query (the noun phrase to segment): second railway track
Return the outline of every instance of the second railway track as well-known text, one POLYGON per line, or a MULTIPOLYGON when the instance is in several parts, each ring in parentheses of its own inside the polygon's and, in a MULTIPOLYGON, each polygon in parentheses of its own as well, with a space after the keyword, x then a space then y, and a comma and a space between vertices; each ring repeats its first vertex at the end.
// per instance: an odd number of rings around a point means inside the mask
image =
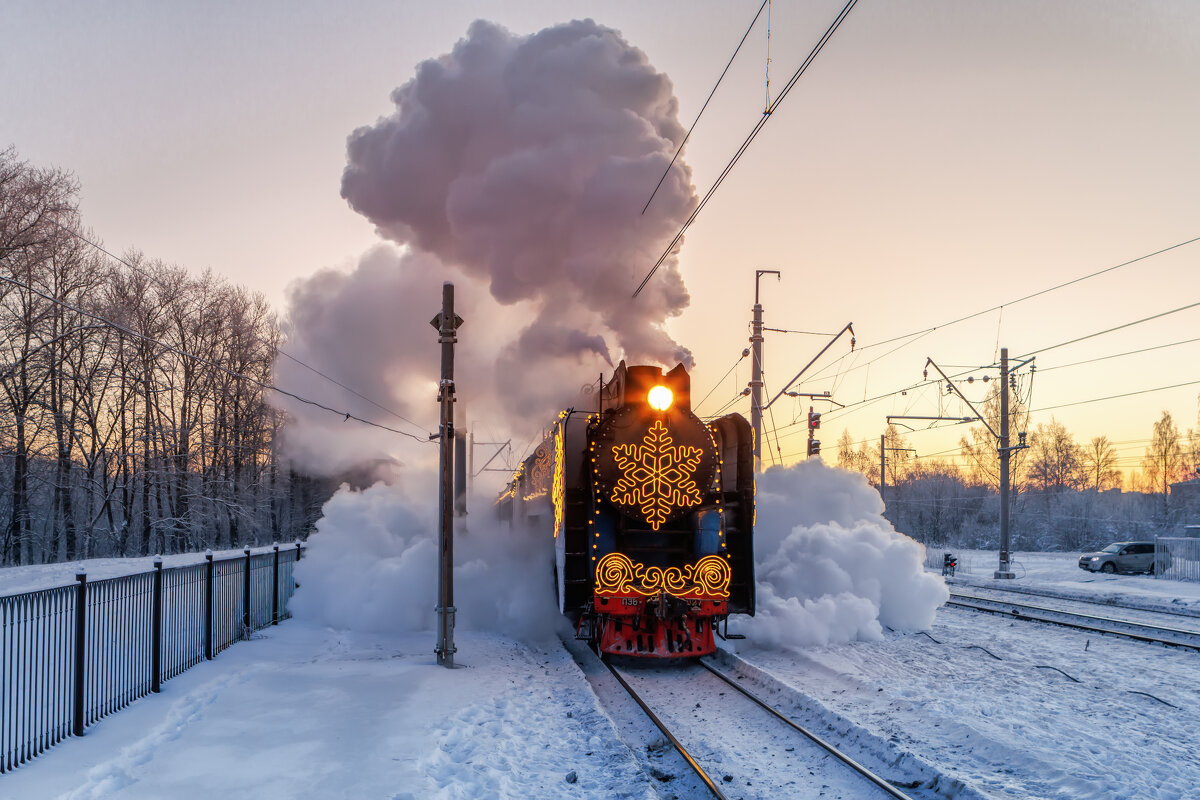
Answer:
POLYGON ((722 800, 787 797, 874 798, 909 800, 913 798, 796 722, 792 721, 723 672, 703 662, 678 666, 628 669, 606 662, 608 669, 694 769, 713 796, 722 800))
POLYGON ((1051 607, 983 597, 953 591, 946 606, 955 607, 1003 615, 1022 620, 1047 623, 1092 632, 1109 634, 1147 642, 1200 650, 1200 627, 1184 628, 1160 625, 1051 607))

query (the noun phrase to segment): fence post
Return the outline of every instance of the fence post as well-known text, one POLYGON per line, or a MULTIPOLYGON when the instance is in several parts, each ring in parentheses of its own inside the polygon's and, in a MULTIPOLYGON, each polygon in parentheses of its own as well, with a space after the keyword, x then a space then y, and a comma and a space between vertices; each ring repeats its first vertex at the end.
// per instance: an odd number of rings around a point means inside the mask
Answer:
POLYGON ((244 566, 243 607, 243 629, 245 638, 249 637, 251 621, 251 549, 249 545, 244 546, 245 562, 244 566))
POLYGON ((297 563, 300 559, 302 554, 302 545, 300 540, 296 540, 295 544, 296 550, 296 559, 297 563))
POLYGON ((210 661, 213 657, 213 583, 214 579, 213 554, 210 548, 205 554, 206 561, 205 618, 205 658, 210 661))
POLYGON ((75 660, 73 698, 73 734, 81 737, 84 733, 85 723, 84 716, 85 666, 87 579, 85 568, 81 565, 78 569, 76 576, 78 582, 76 604, 75 635, 75 660))
POLYGON ((161 687, 161 664, 163 584, 162 559, 161 555, 156 555, 153 563, 155 571, 154 576, 152 606, 151 678, 151 691, 159 694, 161 687))
POLYGON ((272 625, 278 625, 279 621, 279 586, 280 552, 279 545, 277 542, 273 544, 273 568, 272 591, 272 625))

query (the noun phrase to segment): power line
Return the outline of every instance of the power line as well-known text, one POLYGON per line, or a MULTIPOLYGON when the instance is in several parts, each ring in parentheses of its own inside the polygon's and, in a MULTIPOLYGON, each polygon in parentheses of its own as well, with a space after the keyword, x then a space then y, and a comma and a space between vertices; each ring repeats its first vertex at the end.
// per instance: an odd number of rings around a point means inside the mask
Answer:
POLYGON ((738 365, 743 360, 747 357, 747 350, 743 350, 742 354, 739 357, 724 375, 714 385, 704 397, 697 403, 693 405, 693 411, 702 405, 733 371, 738 365))
POLYGON ((1199 380, 1125 393, 1062 404, 1035 409, 1031 409, 1029 413, 1034 413, 1087 404, 1157 392, 1162 391, 1196 385, 1200 385, 1200 380, 1199 380))
POLYGON ((1047 367, 1039 367, 1038 372, 1043 373, 1055 370, 1093 363, 1110 359, 1143 353, 1182 345, 1191 343, 1200 342, 1200 338, 1194 338, 1145 348, 1137 350, 1107 355, 1081 361, 1047 367))
POLYGON ((632 296, 636 298, 679 243, 687 229, 703 209, 780 105, 856 4, 858 0, 849 0, 777 97, 765 111, 737 151, 697 206, 689 216, 634 292, 632 296))
POLYGON ((740 50, 769 0, 763 0, 762 4, 758 10, 718 79, 672 158, 668 166, 659 180, 641 212, 643 216, 689 139, 693 131, 740 50))
POLYGON ((61 307, 102 323, 124 334, 157 346, 182 357, 223 372, 236 379, 246 381, 266 390, 273 391, 301 402, 344 417, 345 420, 353 420, 377 428, 411 438, 422 443, 430 441, 409 433, 385 426, 327 406, 253 377, 230 369, 220 364, 187 352, 169 344, 140 333, 104 317, 84 310, 7 276, 0 275, 0 280, 25 290, 61 307))
MULTIPOLYGON (((946 328, 1030 299, 1094 278, 1200 241, 1200 235, 1138 257, 1087 274, 1006 302, 955 319, 944 323, 897 336, 878 342, 861 345, 857 348, 860 352, 914 337, 922 337, 942 328, 946 328)), ((847 373, 864 368, 913 343, 914 339, 899 346, 869 361, 846 370, 847 373)), ((818 371, 812 378, 819 377, 829 366, 818 371)))
POLYGON ((1041 354, 1055 349, 1120 330, 1177 313, 1200 306, 1200 302, 1195 302, 1190 304, 1143 318, 1117 326, 1070 340, 1048 347, 1038 348, 1017 358, 1024 358, 1034 354, 1041 354))

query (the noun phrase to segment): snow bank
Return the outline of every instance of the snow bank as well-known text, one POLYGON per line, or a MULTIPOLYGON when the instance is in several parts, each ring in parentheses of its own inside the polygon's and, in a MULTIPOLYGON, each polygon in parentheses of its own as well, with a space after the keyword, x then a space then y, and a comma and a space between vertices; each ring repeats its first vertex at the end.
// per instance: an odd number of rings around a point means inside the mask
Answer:
MULTIPOLYGON (((400 489, 380 483, 360 492, 343 486, 326 504, 315 535, 310 538, 306 556, 295 568, 301 588, 291 602, 295 617, 338 629, 375 633, 432 630, 435 625, 438 565, 436 497, 431 491, 422 498, 409 498, 400 489)), ((530 642, 550 638, 558 619, 553 593, 552 551, 545 541, 495 522, 482 512, 469 517, 469 530, 455 533, 455 600, 458 628, 502 632, 530 642)), ((490 501, 479 501, 472 507, 489 508, 490 501)))
POLYGON ((862 475, 809 460, 790 467, 772 468, 758 478, 758 517, 755 531, 758 589, 757 616, 743 625, 756 645, 766 647, 798 647, 856 640, 879 640, 882 635, 881 625, 900 630, 917 630, 931 627, 937 608, 948 599, 948 591, 941 577, 924 572, 924 546, 895 531, 883 516, 883 501, 862 475))

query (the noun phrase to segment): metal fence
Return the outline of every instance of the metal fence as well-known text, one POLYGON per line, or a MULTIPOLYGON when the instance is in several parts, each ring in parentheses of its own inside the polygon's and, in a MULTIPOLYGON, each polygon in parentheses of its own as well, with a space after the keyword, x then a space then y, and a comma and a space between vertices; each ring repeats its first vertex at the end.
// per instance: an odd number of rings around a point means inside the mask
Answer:
POLYGON ((82 735, 86 727, 149 693, 158 692, 163 683, 259 629, 290 617, 288 603, 295 589, 293 569, 302 552, 299 544, 262 553, 216 559, 208 553, 204 563, 164 569, 159 560, 152 571, 91 582, 81 573, 75 585, 0 597, 0 774, 11 770, 71 735, 82 735))
POLYGON ((1155 543, 1155 577, 1185 581, 1200 582, 1200 538, 1156 538, 1155 543))

